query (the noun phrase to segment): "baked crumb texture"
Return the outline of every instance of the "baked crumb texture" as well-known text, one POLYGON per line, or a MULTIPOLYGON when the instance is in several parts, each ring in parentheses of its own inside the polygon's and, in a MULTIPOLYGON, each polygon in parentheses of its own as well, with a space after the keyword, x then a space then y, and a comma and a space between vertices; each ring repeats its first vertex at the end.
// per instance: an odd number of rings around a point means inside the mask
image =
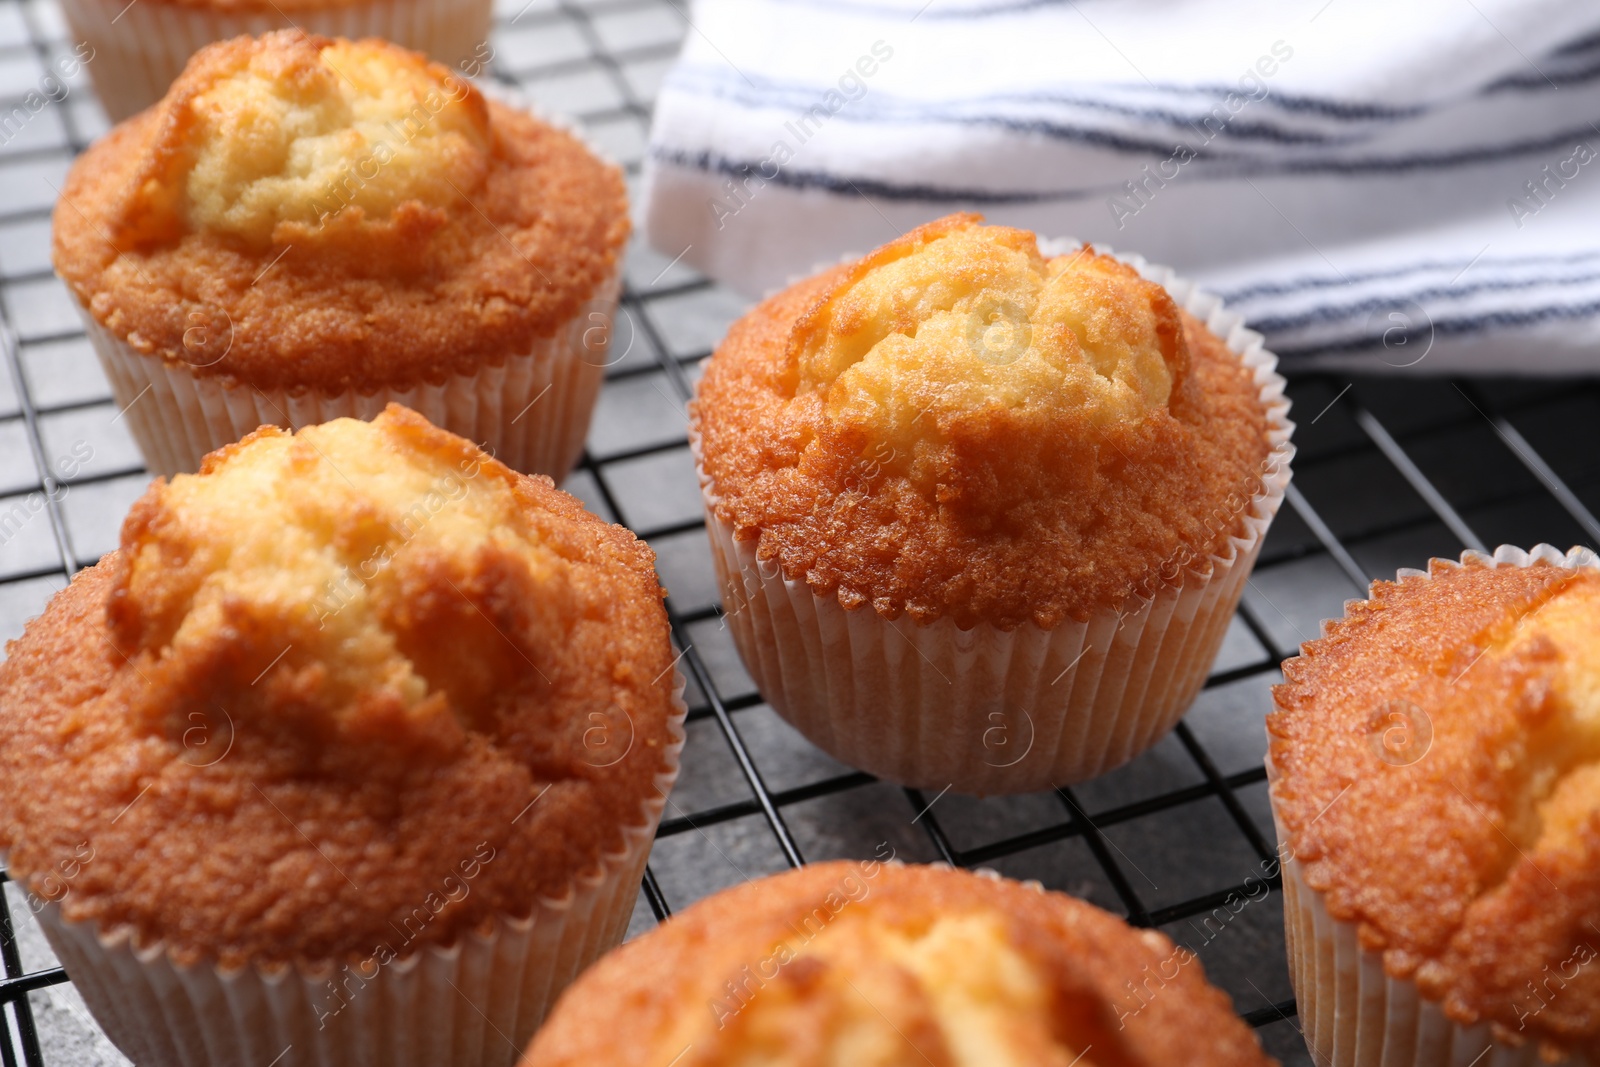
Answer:
POLYGON ((1222 341, 1129 266, 1089 249, 1052 259, 1041 257, 1033 234, 957 214, 922 227, 856 261, 777 293, 736 324, 710 362, 696 405, 706 474, 713 478, 718 512, 741 540, 760 538, 760 556, 851 608, 869 603, 884 617, 954 618, 965 628, 982 621, 1008 629, 1030 621, 1048 629, 1068 617, 1080 620, 1161 585, 1152 576, 1174 557, 1204 559, 1242 529, 1242 514, 1216 515, 1230 495, 1255 496, 1268 450, 1265 412, 1252 376, 1222 341))
POLYGON ((125 520, 120 549, 77 577, 9 648, 0 676, 0 846, 9 849, 11 875, 62 906, 66 919, 135 927, 143 942, 164 941, 179 959, 208 955, 224 962, 318 960, 447 942, 497 915, 526 916, 537 898, 559 898, 637 823, 667 762, 673 679, 667 626, 651 552, 624 529, 604 523, 544 479, 520 475, 393 404, 372 423, 343 419, 292 434, 268 427, 210 456, 200 474, 156 481, 125 520), (92 854, 62 885, 60 862, 84 854, 92 854))
POLYGON ((379 40, 345 41, 288 30, 216 43, 199 51, 159 104, 118 126, 75 162, 53 217, 56 268, 96 319, 138 351, 261 387, 305 385, 333 392, 431 382, 524 352, 567 320, 611 273, 629 229, 622 177, 571 135, 485 98, 468 82, 421 55, 379 40), (230 338, 226 357, 192 350, 196 327, 230 338))
POLYGON ((566 993, 523 1061, 523 1067, 677 1060, 682 1067, 859 1065, 865 1067, 1121 1067, 1178 1063, 1243 1067, 1267 1063, 1251 1030, 1233 1014, 1227 996, 1205 982, 1199 963, 1157 932, 1136 932, 1113 917, 1073 898, 970 872, 875 863, 833 862, 746 884, 701 902, 603 959, 566 993), (1149 979, 1164 967, 1169 980, 1149 979))
POLYGON ((1496 567, 1470 554, 1462 565, 1434 559, 1428 572, 1374 583, 1369 600, 1349 603, 1346 614, 1284 665, 1287 682, 1275 689, 1276 711, 1269 717, 1275 810, 1310 887, 1321 892, 1333 918, 1358 924, 1362 947, 1379 952, 1391 977, 1414 979, 1419 991, 1462 1025, 1490 1022, 1499 1041, 1540 1041, 1551 1057, 1600 1054, 1600 751, 1600 570, 1540 564, 1496 567))
POLYGON ((234 234, 261 248, 279 236, 304 239, 339 207, 325 195, 378 144, 393 139, 385 162, 374 161, 372 178, 352 187, 348 207, 329 220, 336 228, 380 230, 414 226, 425 204, 449 203, 452 182, 476 188, 488 166, 489 116, 484 98, 440 66, 376 41, 332 41, 318 51, 307 40, 289 56, 257 50, 220 70, 188 99, 191 120, 182 182, 146 182, 144 202, 132 201, 124 225, 172 224, 174 215, 186 215, 187 228, 234 234), (404 139, 393 134, 415 116, 415 126, 404 139), (182 191, 177 205, 162 204, 165 193, 182 191))

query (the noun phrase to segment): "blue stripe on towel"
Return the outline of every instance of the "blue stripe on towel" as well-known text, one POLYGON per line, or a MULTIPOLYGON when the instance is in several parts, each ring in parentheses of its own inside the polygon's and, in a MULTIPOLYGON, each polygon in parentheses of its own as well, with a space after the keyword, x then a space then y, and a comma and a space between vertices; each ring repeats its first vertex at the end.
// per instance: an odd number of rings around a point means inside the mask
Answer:
MULTIPOLYGON (((1501 329, 1527 327, 1555 321, 1572 321, 1600 316, 1600 301, 1581 304, 1551 305, 1514 311, 1499 311, 1476 316, 1434 319, 1431 324, 1433 335, 1461 336, 1501 329)), ((1347 352, 1356 352, 1383 347, 1382 334, 1364 334, 1342 340, 1321 342, 1296 348, 1286 348, 1273 344, 1268 335, 1268 345, 1280 358, 1291 359, 1347 352)))
POLYGON ((1410 303, 1422 305, 1424 301, 1454 299, 1487 292, 1504 292, 1548 286, 1577 285, 1600 281, 1600 274, 1588 274, 1563 278, 1500 279, 1482 281, 1459 286, 1438 286, 1422 290, 1393 292, 1346 304, 1321 305, 1301 312, 1250 320, 1251 327, 1263 333, 1282 333, 1314 325, 1337 322, 1357 317, 1368 317, 1371 312, 1387 308, 1399 309, 1410 303))
MULTIPOLYGON (((1283 282, 1257 283, 1235 289, 1217 289, 1211 290, 1232 306, 1260 296, 1280 296, 1311 289, 1340 287, 1358 282, 1396 278, 1432 271, 1461 271, 1475 262, 1467 257, 1449 261, 1421 261, 1403 266, 1352 273, 1341 276, 1307 276, 1283 282)), ((1581 263, 1600 259, 1600 250, 1562 255, 1480 258, 1474 266, 1491 269, 1498 266, 1581 263)))
MULTIPOLYGON (((692 152, 659 144, 651 149, 651 159, 661 163, 799 189, 815 188, 838 193, 861 193, 893 201, 918 201, 932 203, 1015 204, 1067 201, 1120 193, 1121 185, 1049 190, 1004 191, 978 188, 964 189, 921 183, 894 183, 868 178, 844 178, 820 171, 799 171, 785 166, 770 179, 760 174, 761 160, 735 160, 706 151, 692 152)), ((1191 180, 1223 180, 1240 177, 1304 174, 1400 174, 1425 169, 1471 165, 1570 146, 1594 134, 1594 127, 1588 125, 1534 140, 1409 156, 1360 159, 1293 160, 1280 162, 1223 156, 1201 147, 1189 167, 1210 162, 1213 166, 1194 169, 1191 180)), ((1098 134, 1083 141, 1120 151, 1163 155, 1171 151, 1170 143, 1129 141, 1098 134)))
MULTIPOLYGON (((1071 140, 1090 134, 1119 138, 1128 145, 1160 144, 1160 151, 1171 151, 1171 133, 1149 134, 1156 140, 1140 140, 1131 136, 1039 118, 1018 118, 994 113, 972 114, 972 109, 1004 104, 1065 106, 1122 115, 1172 127, 1180 134, 1199 132, 1192 129, 1213 116, 1214 109, 1222 107, 1229 91, 1219 91, 1215 99, 1197 101, 1202 108, 1186 112, 1117 102, 1100 97, 1056 92, 993 94, 952 102, 919 102, 880 94, 855 99, 839 115, 848 114, 856 122, 904 123, 931 122, 992 125, 1071 140)), ((810 85, 780 83, 757 78, 753 92, 746 79, 724 77, 724 72, 705 68, 675 71, 666 86, 674 90, 736 103, 749 108, 763 107, 806 113, 810 108, 822 106, 821 99, 826 91, 810 85)), ((1293 145, 1340 145, 1356 143, 1361 136, 1295 131, 1255 120, 1242 120, 1229 115, 1225 124, 1211 136, 1243 141, 1254 140, 1293 145)), ((1253 100, 1251 106, 1271 99, 1253 100)))

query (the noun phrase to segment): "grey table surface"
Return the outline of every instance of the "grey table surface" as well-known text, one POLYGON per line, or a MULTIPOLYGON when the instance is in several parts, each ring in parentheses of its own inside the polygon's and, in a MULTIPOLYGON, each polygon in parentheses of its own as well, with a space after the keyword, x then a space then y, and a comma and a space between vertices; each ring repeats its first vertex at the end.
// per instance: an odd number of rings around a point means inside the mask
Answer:
MULTIPOLYGON (((1600 397, 1594 383, 1304 377, 1292 381, 1300 451, 1290 503, 1278 520, 1206 688, 1178 731, 1128 766, 1066 792, 986 799, 906 791, 856 773, 811 746, 759 700, 723 626, 685 433, 684 399, 699 365, 746 302, 634 239, 616 342, 627 352, 609 371, 582 466, 564 485, 599 513, 637 530, 656 551, 679 641, 695 679, 682 775, 650 862, 664 905, 674 911, 718 889, 786 868, 792 858, 869 857, 885 841, 903 858, 986 866, 1082 897, 1190 944, 1285 1064, 1309 1064, 1295 1023, 1276 891, 1218 926, 1205 920, 1222 897, 1259 871, 1274 842, 1262 767, 1265 712, 1278 663, 1375 577, 1477 544, 1600 543, 1600 451, 1593 447, 1600 397)), ((74 153, 107 129, 92 89, 80 73, 64 101, 43 110, 0 147, 0 306, 6 367, 0 367, 0 640, 15 637, 73 571, 115 547, 122 517, 149 481, 63 286, 49 268, 49 209, 74 153), (50 506, 39 495, 76 455, 50 506)), ((495 76, 515 84, 546 110, 573 118, 624 167, 637 194, 653 97, 688 27, 681 10, 665 0, 498 0, 495 76)), ((0 0, 0 113, 10 108, 68 45, 54 0, 0 0)), ((124 1064, 94 1024, 68 982, 27 993, 44 1065, 124 1064)), ((6 979, 56 966, 16 885, 4 885, 19 954, 6 979)), ((658 917, 642 893, 629 935, 649 929, 658 917)), ((15 1004, 5 1009, 7 1043, 23 1058, 15 1004)))

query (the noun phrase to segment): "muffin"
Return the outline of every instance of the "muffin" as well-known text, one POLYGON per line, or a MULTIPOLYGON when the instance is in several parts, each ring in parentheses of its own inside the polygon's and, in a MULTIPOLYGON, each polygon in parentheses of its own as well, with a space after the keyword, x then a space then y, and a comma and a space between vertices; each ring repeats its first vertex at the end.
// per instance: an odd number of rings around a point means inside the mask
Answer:
POLYGON ((1086 246, 1040 250, 1033 234, 954 214, 774 295, 734 325, 711 359, 692 409, 693 437, 728 622, 743 660, 766 700, 812 741, 838 758, 903 784, 990 793, 1030 791, 1089 778, 1140 753, 1174 725, 1203 683, 1289 477, 1290 425, 1274 358, 1219 302, 1154 267, 1136 268, 1086 246))
POLYGON ((71 35, 91 57, 86 65, 103 108, 113 122, 120 122, 160 100, 196 52, 209 44, 239 36, 293 28, 333 36, 381 38, 418 51, 471 77, 481 74, 494 56, 489 41, 493 0, 136 0, 62 0, 61 7, 71 35))
POLYGON ((1092 905, 1037 887, 954 869, 869 861, 824 863, 751 882, 709 898, 607 956, 564 994, 521 1066, 653 1064, 698 1067, 756 1063, 790 1067, 848 1064, 861 1067, 1137 1067, 1176 1064, 1248 1067, 1270 1064, 1253 1033, 1233 1012, 1227 996, 1207 983, 1195 955, 1154 931, 1137 931, 1092 905))
POLYGON ((1396 582, 1380 582, 1286 664, 1269 721, 1271 797, 1285 859, 1283 877, 1291 968, 1306 1038, 1319 1065, 1530 1067, 1536 1063, 1600 1063, 1600 762, 1600 559, 1586 549, 1563 554, 1543 544, 1529 553, 1509 547, 1430 563, 1428 573, 1403 569, 1396 582))
POLYGON ((265 423, 297 428, 343 416, 373 417, 392 399, 480 445, 514 469, 562 477, 579 456, 602 377, 628 222, 623 177, 571 135, 485 97, 444 68, 384 42, 334 40, 286 31, 214 44, 198 53, 160 105, 116 127, 74 163, 53 216, 54 262, 73 294, 133 434, 154 473, 193 472, 204 455, 265 423))
POLYGON ((675 691, 668 628, 649 549, 540 478, 518 474, 408 410, 393 405, 371 423, 344 419, 291 434, 270 426, 208 457, 200 474, 155 481, 126 518, 119 549, 79 574, 9 648, 0 672, 0 841, 11 877, 32 893, 49 941, 104 1031, 136 1063, 251 1067, 369 1063, 418 1066, 512 1064, 558 990, 624 934, 681 745, 683 706, 675 691))

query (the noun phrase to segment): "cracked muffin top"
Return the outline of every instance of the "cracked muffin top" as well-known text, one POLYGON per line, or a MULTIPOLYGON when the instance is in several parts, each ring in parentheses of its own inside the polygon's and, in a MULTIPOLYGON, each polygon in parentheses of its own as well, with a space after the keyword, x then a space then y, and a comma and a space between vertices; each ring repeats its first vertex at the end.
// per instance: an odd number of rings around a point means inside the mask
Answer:
POLYGON ((1413 978, 1422 993, 1463 1026, 1488 1022, 1505 1043, 1539 1042, 1553 1059, 1600 1053, 1600 876, 1600 569, 1539 562, 1524 568, 1469 555, 1461 564, 1434 559, 1427 575, 1403 572, 1398 582, 1382 581, 1283 667, 1287 681, 1275 690, 1276 711, 1269 717, 1274 805, 1287 845, 1333 917, 1357 924, 1362 946, 1381 953, 1389 975, 1413 978))
POLYGON ((573 315, 613 271, 629 231, 623 177, 571 135, 485 97, 447 68, 385 41, 330 39, 289 30, 215 43, 197 53, 160 103, 118 126, 75 161, 53 216, 54 260, 59 272, 95 320, 142 353, 263 388, 313 386, 329 392, 434 382, 529 350, 573 315))
POLYGON ((0 670, 0 839, 13 876, 72 919, 133 928, 142 942, 163 941, 181 959, 207 956, 226 963, 404 955, 422 943, 445 943, 498 915, 527 915, 537 898, 559 898, 661 800, 657 777, 676 766, 672 656, 652 553, 625 530, 598 519, 544 478, 524 476, 394 404, 371 423, 346 418, 291 434, 270 426, 208 456, 200 474, 155 481, 124 522, 120 548, 77 576, 9 648, 0 670), (90 855, 62 880, 61 862, 90 855))
POLYGON ((695 406, 705 472, 713 480, 717 514, 786 573, 852 608, 868 604, 889 619, 906 612, 920 623, 951 616, 964 628, 983 621, 1008 629, 1029 622, 1048 628, 1153 593, 1191 568, 1209 575, 1211 555, 1227 556, 1263 479, 1273 445, 1260 384, 1224 342, 1133 268, 1089 248, 1049 259, 1040 254, 1034 234, 957 214, 922 227, 860 259, 798 283, 764 302, 734 326, 709 363, 695 406))
POLYGON ((718 1067, 756 1063, 778 1067, 1153 1067, 1180 1063, 1203 1067, 1267 1067, 1254 1033, 1233 1013, 1227 996, 1207 983, 1195 956, 1156 931, 1134 931, 1120 920, 1079 900, 1006 880, 951 869, 869 861, 823 863, 738 886, 698 903, 601 960, 564 994, 523 1060, 522 1067, 589 1067, 641 1063, 718 1067))

